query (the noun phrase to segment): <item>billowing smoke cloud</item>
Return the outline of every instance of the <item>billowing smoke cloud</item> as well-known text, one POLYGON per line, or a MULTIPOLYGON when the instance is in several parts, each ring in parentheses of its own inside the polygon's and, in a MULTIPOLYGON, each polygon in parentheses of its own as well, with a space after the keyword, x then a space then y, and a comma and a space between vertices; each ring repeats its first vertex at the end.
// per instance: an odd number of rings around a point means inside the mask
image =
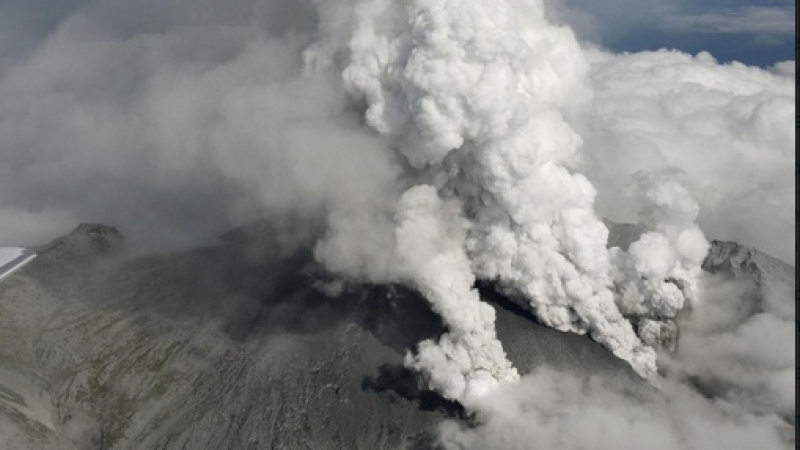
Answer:
MULTIPOLYGON (((62 232, 64 223, 85 220, 115 223, 136 240, 155 246, 207 238, 233 224, 265 216, 291 215, 324 227, 313 243, 316 259, 342 278, 381 283, 404 283, 424 294, 449 329, 440 339, 423 342, 405 359, 435 390, 487 415, 487 427, 515 420, 491 407, 496 390, 500 402, 526 416, 541 410, 524 403, 551 382, 521 380, 521 403, 501 400, 519 378, 495 333, 494 313, 473 287, 477 279, 488 280, 551 328, 590 335, 647 379, 657 376, 656 351, 635 333, 633 321, 672 319, 688 307, 701 311, 705 291, 698 276, 708 245, 703 232, 759 245, 792 262, 794 237, 786 225, 793 215, 794 189, 789 142, 793 143, 794 87, 785 64, 768 71, 735 64, 719 65, 709 55, 662 51, 619 56, 580 45, 570 29, 547 22, 541 1, 391 0, 333 1, 243 0, 224 5, 213 2, 139 2, 134 8, 118 0, 73 4, 61 19, 47 22, 44 36, 25 39, 25 48, 3 56, 0 75, 0 244, 26 243, 62 232), (599 216, 635 221, 644 232, 629 248, 607 248, 609 232, 599 216)), ((786 412, 763 383, 785 384, 785 354, 773 370, 736 374, 725 383, 739 388, 735 405, 757 397, 761 413, 786 412)), ((716 356, 746 346, 774 317, 766 317, 755 325, 737 329, 734 338, 704 341, 716 356)), ((707 420, 717 424, 731 417, 760 442, 778 442, 749 414, 713 412, 707 420)), ((680 369, 691 376, 721 376, 729 365, 704 366, 705 355, 680 353, 680 369)), ((703 413, 714 408, 676 387, 665 390, 703 413)), ((671 418, 677 412, 668 405, 655 412, 671 418)))
POLYGON ((120 0, 80 4, 28 53, 5 65, 0 83, 0 245, 39 244, 67 231, 79 221, 99 221, 117 225, 140 245, 176 245, 209 238, 236 225, 256 218, 291 213, 312 218, 325 215, 330 205, 381 201, 383 193, 390 190, 401 169, 385 145, 358 126, 358 120, 343 113, 349 106, 337 82, 318 76, 303 76, 302 50, 312 41, 316 24, 313 6, 296 1, 244 1, 223 7, 210 0, 202 4, 149 2, 132 8, 120 0))
MULTIPOLYGON (((642 343, 624 315, 674 317, 687 298, 696 300, 695 279, 708 246, 695 221, 699 209, 689 193, 671 178, 640 175, 643 225, 650 230, 627 252, 618 248, 607 251, 608 231, 593 210, 595 190, 585 177, 574 172, 582 140, 564 118, 588 107, 590 96, 589 63, 570 30, 547 23, 540 3, 493 2, 489 4, 453 1, 398 3, 378 0, 362 2, 350 10, 323 10, 323 36, 305 55, 313 68, 341 70, 345 89, 366 105, 366 123, 389 140, 420 174, 414 187, 405 193, 394 211, 395 251, 365 252, 359 242, 352 252, 346 245, 356 242, 347 226, 332 228, 318 253, 333 268, 388 267, 395 277, 408 278, 430 301, 452 330, 437 345, 426 341, 408 362, 429 376, 430 385, 448 397, 463 400, 487 389, 470 386, 475 373, 488 374, 496 381, 514 378, 494 333, 492 317, 470 289, 476 277, 493 281, 532 310, 543 323, 566 332, 588 333, 646 378, 656 373, 655 351, 642 343), (424 269, 415 274, 403 269, 408 249, 431 264, 413 264, 424 269), (439 204, 455 205, 449 214, 441 214, 439 204), (367 259, 354 265, 353 253, 367 259), (408 217, 417 225, 409 233, 408 217)), ((357 277, 362 271, 343 272, 357 277)))
POLYGON ((647 205, 640 213, 640 221, 645 231, 639 239, 631 244, 627 252, 613 247, 611 256, 615 261, 615 280, 620 291, 619 305, 624 314, 657 318, 674 318, 683 308, 686 301, 698 303, 697 283, 702 264, 709 247, 702 232, 695 223, 700 208, 687 191, 669 174, 663 173, 647 176, 640 173, 636 178, 640 203, 647 205))
POLYGON ((440 436, 442 445, 449 449, 516 448, 601 449, 653 448, 664 449, 746 449, 753 448, 790 449, 795 444, 795 342, 794 273, 770 266, 769 257, 755 255, 753 260, 738 258, 743 270, 755 262, 763 270, 758 281, 747 277, 732 282, 726 275, 703 275, 698 286, 700 300, 688 315, 678 318, 680 340, 676 352, 661 354, 666 376, 659 379, 659 390, 647 391, 600 376, 580 377, 572 373, 561 373, 546 369, 524 375, 519 384, 503 386, 474 404, 478 425, 468 427, 455 423, 443 424, 440 436))
POLYGON ((484 398, 478 407, 479 427, 467 428, 455 423, 447 423, 442 426, 441 439, 444 448, 461 450, 497 448, 510 449, 550 449, 571 450, 576 449, 621 450, 647 448, 662 450, 707 449, 727 449, 746 450, 755 448, 772 450, 793 448, 793 427, 774 415, 758 415, 745 412, 730 405, 706 399, 685 386, 668 381, 663 383, 661 393, 636 393, 598 378, 584 380, 569 374, 543 370, 525 376, 518 385, 501 387, 490 397, 484 398))

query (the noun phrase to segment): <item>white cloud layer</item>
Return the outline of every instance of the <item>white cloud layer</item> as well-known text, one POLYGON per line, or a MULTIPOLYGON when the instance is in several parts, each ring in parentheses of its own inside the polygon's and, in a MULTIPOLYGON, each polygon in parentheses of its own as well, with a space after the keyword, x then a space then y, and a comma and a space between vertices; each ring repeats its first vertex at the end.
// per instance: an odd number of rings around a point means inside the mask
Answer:
POLYGON ((582 171, 599 187, 598 206, 604 214, 623 221, 633 219, 637 205, 627 185, 630 175, 640 170, 675 169, 682 174, 685 186, 700 205, 699 223, 707 235, 719 239, 735 240, 761 249, 790 263, 794 263, 794 206, 795 202, 794 147, 795 78, 740 64, 719 64, 708 54, 693 56, 675 51, 663 51, 617 55, 594 51, 589 53, 593 66, 592 75, 595 94, 591 105, 578 121, 578 128, 585 141, 582 171))
POLYGON ((794 420, 796 410, 795 399, 796 366, 795 349, 795 281, 791 279, 770 280, 759 292, 750 282, 733 283, 723 278, 708 276, 703 281, 703 303, 688 317, 680 321, 681 339, 678 350, 667 363, 678 377, 691 377, 705 390, 751 412, 777 414, 789 421, 794 420))
POLYGON ((716 449, 747 450, 755 448, 773 450, 793 448, 794 428, 774 415, 754 415, 717 401, 708 400, 682 385, 667 381, 663 382, 661 393, 637 394, 598 378, 583 380, 569 374, 543 370, 525 376, 518 385, 503 387, 478 406, 478 427, 466 428, 455 423, 448 423, 442 426, 440 438, 444 448, 461 450, 499 448, 511 450, 555 449, 564 450, 592 449, 603 450, 631 450, 645 448, 657 450, 712 450, 716 449))

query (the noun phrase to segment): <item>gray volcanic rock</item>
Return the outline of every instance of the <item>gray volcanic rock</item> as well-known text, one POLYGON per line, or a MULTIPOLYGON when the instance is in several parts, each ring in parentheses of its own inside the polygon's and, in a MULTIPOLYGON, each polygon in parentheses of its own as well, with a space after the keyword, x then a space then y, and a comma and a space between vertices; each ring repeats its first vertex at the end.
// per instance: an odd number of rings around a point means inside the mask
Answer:
POLYGON ((778 289, 794 289, 796 298, 796 284, 794 267, 759 250, 744 246, 735 242, 714 240, 702 267, 706 272, 737 281, 748 289, 749 293, 738 297, 739 302, 731 304, 731 308, 736 308, 739 321, 733 321, 733 325, 744 321, 750 317, 765 310, 765 303, 769 298, 771 291, 778 289))
POLYGON ((792 281, 795 277, 794 268, 790 265, 761 251, 730 241, 713 240, 708 254, 703 263, 703 269, 711 273, 720 273, 736 278, 744 278, 753 280, 760 288, 771 282, 786 281, 792 281))
MULTIPOLYGON (((127 259, 120 252, 123 238, 113 227, 83 225, 69 235, 39 249, 40 257, 0 285, 0 417, 0 448, 17 449, 215 449, 279 448, 350 449, 432 448, 436 426, 443 418, 465 418, 461 406, 420 389, 415 375, 402 367, 403 357, 417 342, 445 331, 440 320, 417 294, 398 286, 341 285, 338 298, 329 298, 318 288, 331 280, 304 248, 256 255, 238 237, 213 247, 127 259)), ((497 331, 515 365, 524 373, 545 364, 583 375, 605 374, 619 382, 649 388, 626 365, 586 337, 552 330, 533 322, 530 315, 488 289, 482 289, 497 310, 497 331)))
POLYGON ((36 250, 52 260, 58 259, 64 262, 73 262, 108 255, 121 249, 124 239, 121 233, 114 227, 101 224, 82 223, 72 232, 36 250))

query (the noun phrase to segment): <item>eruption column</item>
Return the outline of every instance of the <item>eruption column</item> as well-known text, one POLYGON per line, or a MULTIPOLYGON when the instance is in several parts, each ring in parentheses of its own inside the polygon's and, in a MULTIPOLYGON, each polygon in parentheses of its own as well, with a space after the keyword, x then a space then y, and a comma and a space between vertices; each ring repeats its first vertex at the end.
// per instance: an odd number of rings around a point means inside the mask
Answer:
MULTIPOLYGON (((322 6, 323 27, 329 34, 307 53, 308 60, 319 66, 341 66, 344 86, 353 97, 366 103, 366 123, 389 140, 416 170, 416 184, 401 196, 394 213, 394 276, 417 288, 443 318, 450 331, 436 342, 426 341, 405 362, 423 373, 431 386, 447 397, 469 402, 499 382, 518 378, 495 335, 493 308, 481 302, 472 286, 476 278, 495 281, 507 294, 530 307, 541 322, 563 331, 587 333, 647 378, 656 372, 655 350, 643 344, 619 309, 616 287, 639 283, 643 270, 616 269, 614 263, 637 266, 621 249, 607 250, 608 230, 594 212, 595 189, 585 177, 570 170, 577 161, 581 140, 565 119, 565 114, 586 104, 589 98, 588 64, 571 31, 546 22, 541 2, 444 0, 389 1, 371 0, 359 2, 350 15, 322 6)), ((671 248, 698 239, 696 231, 686 233, 659 233, 659 245, 671 248)), ((666 224, 669 220, 654 216, 653 221, 666 224)), ((648 237, 634 248, 647 247, 648 237)), ((697 212, 684 217, 692 223, 697 212)))

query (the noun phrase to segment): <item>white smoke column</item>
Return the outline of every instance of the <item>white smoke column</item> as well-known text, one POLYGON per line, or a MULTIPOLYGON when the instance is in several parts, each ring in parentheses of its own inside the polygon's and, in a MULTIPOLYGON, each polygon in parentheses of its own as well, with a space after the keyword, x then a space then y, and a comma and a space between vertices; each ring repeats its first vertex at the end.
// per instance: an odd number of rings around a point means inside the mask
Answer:
POLYGON ((642 227, 646 230, 637 241, 631 244, 627 253, 615 247, 611 251, 616 270, 615 277, 620 292, 618 302, 623 313, 631 315, 659 318, 673 318, 684 307, 686 300, 692 305, 698 301, 698 281, 703 260, 707 253, 709 245, 700 229, 695 223, 699 210, 698 204, 676 178, 675 174, 668 172, 655 174, 638 173, 635 178, 636 184, 635 190, 643 207, 639 214, 642 227))
POLYGON ((500 381, 519 379, 516 371, 507 360, 494 328, 495 313, 492 307, 481 301, 477 291, 472 288, 475 278, 464 250, 465 229, 469 225, 460 217, 459 204, 442 201, 433 186, 421 185, 410 189, 401 197, 397 219, 397 243, 398 271, 431 302, 435 311, 442 316, 449 330, 437 343, 429 340, 421 343, 417 355, 407 357, 407 364, 419 369, 440 392, 443 396, 468 403, 486 393, 500 381))
POLYGON ((698 207, 680 187, 665 182, 644 190, 644 221, 651 232, 633 246, 631 255, 606 249, 608 231, 594 212, 595 189, 585 177, 570 170, 577 162, 581 139, 563 118, 589 102, 588 63, 570 30, 546 23, 541 2, 434 0, 400 2, 369 0, 358 3, 351 11, 320 4, 325 37, 305 55, 314 68, 341 68, 345 89, 366 105, 366 123, 391 141, 418 172, 416 183, 425 183, 404 193, 395 210, 394 255, 380 250, 375 265, 359 243, 348 252, 348 244, 355 241, 338 219, 317 253, 330 268, 357 267, 344 273, 355 277, 371 266, 386 267, 386 279, 402 279, 423 293, 451 330, 437 342, 423 342, 417 355, 407 357, 407 363, 425 373, 431 386, 450 398, 465 400, 485 391, 497 381, 516 378, 495 335, 492 314, 471 288, 475 278, 493 280, 516 300, 528 305, 542 322, 561 331, 587 333, 647 378, 656 373, 655 350, 643 344, 619 308, 618 303, 641 315, 673 315, 695 288, 693 278, 708 244, 694 224, 698 207), (615 287, 622 286, 624 302, 615 299, 615 287), (633 306, 643 293, 648 298, 633 306))
MULTIPOLYGON (((585 177, 570 173, 565 166, 576 161, 581 139, 562 118, 562 112, 579 106, 589 98, 585 83, 588 65, 571 31, 546 23, 541 3, 447 1, 443 0, 402 2, 375 0, 359 3, 352 16, 323 13, 329 37, 306 55, 318 67, 332 66, 338 58, 348 61, 342 75, 348 91, 367 102, 366 123, 394 141, 413 167, 426 168, 439 193, 429 190, 406 193, 413 198, 423 191, 431 203, 425 209, 410 200, 399 202, 397 249, 407 256, 416 250, 405 250, 404 236, 417 243, 422 239, 436 239, 418 247, 440 249, 424 257, 438 258, 459 253, 453 250, 467 248, 472 272, 482 279, 492 279, 527 299, 536 315, 545 323, 563 331, 586 332, 647 378, 655 373, 655 351, 643 345, 617 307, 612 290, 611 259, 606 247, 608 232, 593 210, 595 191, 585 177), (465 219, 472 223, 462 243, 455 238, 460 232, 446 236, 448 251, 441 252, 441 233, 423 233, 411 239, 403 219, 422 213, 427 229, 454 230, 465 219), (438 214, 433 206, 439 196, 461 204, 452 214, 438 214), (341 31, 351 25, 352 36, 341 31), (459 208, 467 213, 459 218, 459 208)), ((493 320, 471 289, 474 277, 463 264, 433 264, 418 273, 410 272, 413 281, 441 315, 452 331, 437 343, 427 342, 406 362, 427 374, 431 385, 449 398, 463 399, 471 390, 460 388, 459 374, 490 374, 496 380, 513 379, 494 333, 493 320), (484 349, 496 349, 488 359, 484 349)), ((480 375, 480 391, 492 383, 480 375)))
POLYGON ((314 255, 330 269, 348 276, 380 283, 403 283, 416 289, 430 301, 433 309, 442 317, 449 330, 438 342, 428 341, 422 342, 416 355, 408 355, 406 363, 418 369, 431 386, 435 386, 443 396, 469 403, 490 390, 501 381, 516 381, 519 375, 507 359, 494 329, 495 313, 493 308, 480 300, 478 292, 473 287, 475 279, 464 243, 469 222, 462 217, 459 203, 453 199, 443 200, 432 185, 419 185, 406 190, 393 207, 396 213, 390 218, 378 207, 365 211, 337 211, 330 215, 328 234, 316 247, 314 255))

